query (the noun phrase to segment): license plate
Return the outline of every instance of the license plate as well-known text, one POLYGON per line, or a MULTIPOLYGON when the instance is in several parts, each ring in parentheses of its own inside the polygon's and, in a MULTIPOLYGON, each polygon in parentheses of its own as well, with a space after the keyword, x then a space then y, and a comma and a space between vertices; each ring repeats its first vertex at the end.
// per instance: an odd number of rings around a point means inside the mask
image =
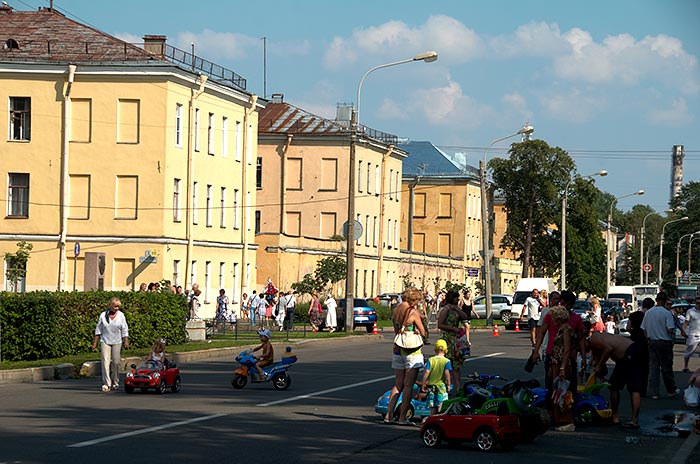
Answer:
POLYGON ((359 321, 368 321, 369 318, 364 316, 358 316, 354 318, 356 319, 354 320, 359 321))

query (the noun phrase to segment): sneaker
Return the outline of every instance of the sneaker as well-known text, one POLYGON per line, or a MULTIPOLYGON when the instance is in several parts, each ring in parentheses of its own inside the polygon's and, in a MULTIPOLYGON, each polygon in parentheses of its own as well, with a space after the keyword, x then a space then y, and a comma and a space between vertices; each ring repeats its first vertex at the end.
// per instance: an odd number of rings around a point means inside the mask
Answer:
POLYGON ((110 387, 106 385, 104 385, 101 387, 101 391, 104 393, 108 392, 110 391, 110 387))
POLYGON ((575 431, 575 425, 573 424, 565 424, 567 425, 562 425, 555 428, 556 431, 565 432, 571 432, 575 431))
POLYGON ((113 386, 112 384, 111 391, 117 391, 119 389, 119 385, 118 384, 114 384, 113 386))

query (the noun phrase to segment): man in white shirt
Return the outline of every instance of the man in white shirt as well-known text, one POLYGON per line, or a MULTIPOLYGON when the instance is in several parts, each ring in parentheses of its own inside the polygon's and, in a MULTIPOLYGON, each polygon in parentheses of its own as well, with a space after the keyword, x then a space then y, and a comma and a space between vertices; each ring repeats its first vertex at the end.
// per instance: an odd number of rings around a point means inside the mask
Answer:
POLYGON ((531 336, 531 341, 533 348, 536 343, 537 326, 540 318, 540 309, 545 306, 543 302, 540 298, 539 289, 533 289, 530 297, 525 300, 521 314, 520 321, 524 323, 526 315, 531 336))
POLYGON ((673 339, 675 331, 675 321, 670 311, 664 307, 668 300, 666 292, 658 292, 656 299, 656 305, 645 313, 641 326, 649 342, 649 386, 648 391, 652 399, 659 399, 659 372, 660 370, 666 390, 670 396, 677 396, 680 392, 676 385, 673 369, 673 339))
POLYGON ((294 316, 296 304, 296 298, 295 294, 291 291, 287 293, 286 310, 286 314, 285 319, 287 326, 287 330, 293 330, 294 320, 294 316))
POLYGON ((687 373, 691 372, 688 367, 690 357, 696 352, 700 353, 700 296, 695 298, 695 308, 688 308, 685 315, 685 320, 683 324, 683 330, 685 333, 687 338, 686 343, 686 349, 684 353, 684 367, 683 372, 687 373))

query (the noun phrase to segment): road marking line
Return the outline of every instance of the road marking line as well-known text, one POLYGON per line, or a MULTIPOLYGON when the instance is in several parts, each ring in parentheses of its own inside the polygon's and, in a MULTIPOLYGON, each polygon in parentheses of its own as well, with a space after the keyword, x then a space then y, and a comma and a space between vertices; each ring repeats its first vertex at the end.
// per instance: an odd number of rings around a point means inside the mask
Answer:
MULTIPOLYGON (((357 383, 334 388, 297 396, 281 400, 265 403, 257 404, 258 407, 265 407, 282 404, 318 396, 325 394, 348 389, 356 387, 389 380, 395 377, 392 375, 357 383)), ((493 357, 505 354, 504 352, 499 352, 497 353, 491 353, 487 355, 470 358, 466 358, 465 362, 474 361, 480 359, 493 357)))
POLYGON ((88 441, 67 445, 67 447, 76 448, 84 447, 109 441, 116 440, 133 436, 185 425, 217 418, 225 416, 228 414, 213 414, 215 415, 204 416, 183 421, 171 423, 167 424, 134 431, 119 434, 88 441))

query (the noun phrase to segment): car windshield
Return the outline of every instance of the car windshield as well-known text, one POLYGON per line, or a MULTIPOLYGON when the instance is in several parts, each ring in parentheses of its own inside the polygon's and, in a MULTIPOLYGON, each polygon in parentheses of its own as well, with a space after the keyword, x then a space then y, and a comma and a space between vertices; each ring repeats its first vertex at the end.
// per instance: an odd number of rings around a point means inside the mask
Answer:
POLYGON ((526 292, 522 291, 520 292, 516 292, 514 296, 513 303, 516 304, 523 304, 528 297, 532 295, 532 291, 526 292))

